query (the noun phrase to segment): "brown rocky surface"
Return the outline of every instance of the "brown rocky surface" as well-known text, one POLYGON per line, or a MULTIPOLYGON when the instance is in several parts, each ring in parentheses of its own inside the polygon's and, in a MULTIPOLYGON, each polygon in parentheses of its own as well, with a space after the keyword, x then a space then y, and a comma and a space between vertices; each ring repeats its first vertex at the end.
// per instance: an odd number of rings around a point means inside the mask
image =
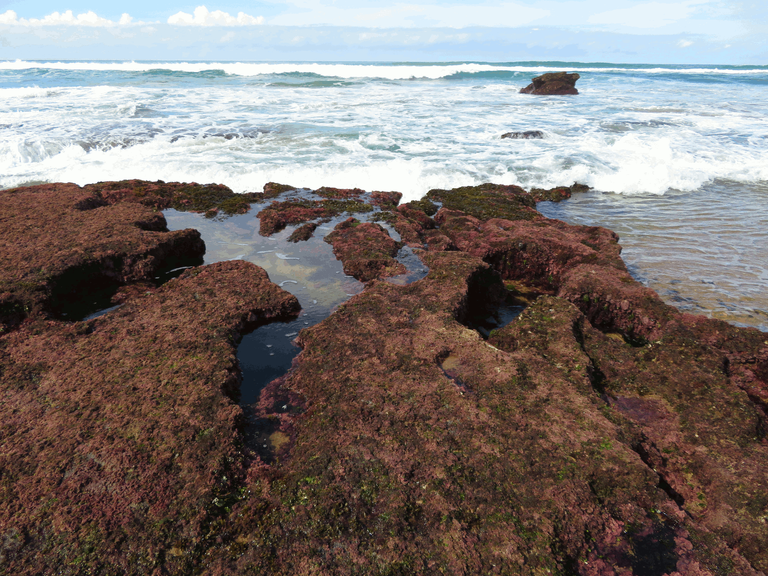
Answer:
POLYGON ((313 235, 317 227, 317 224, 310 222, 301 226, 294 230, 288 238, 288 242, 295 242, 293 243, 309 240, 313 235))
MULTIPOLYGON (((429 268, 427 277, 402 286, 378 280, 388 268, 363 266, 367 287, 323 321, 298 333, 302 350, 287 373, 267 385, 253 409, 260 420, 264 448, 250 449, 238 405, 234 343, 254 310, 270 309, 272 317, 294 310, 295 304, 252 265, 231 262, 193 269, 155 291, 124 290, 126 305, 106 316, 78 324, 35 317, 0 338, 3 395, 0 446, 0 571, 17 574, 58 573, 148 574, 532 574, 654 576, 765 574, 768 570, 768 426, 768 334, 678 312, 632 278, 622 260, 617 236, 609 230, 546 219, 534 209, 537 200, 562 198, 572 187, 529 194, 517 186, 489 185, 430 191, 427 199, 395 209, 387 202, 342 223, 326 237, 343 263, 377 259, 365 251, 396 255, 398 246, 382 226, 362 221, 367 216, 396 230, 429 268), (482 337, 470 320, 500 310, 509 303, 528 306, 515 320, 482 337)), ((286 190, 280 203, 301 201, 286 190)), ((359 204, 374 197, 355 192, 359 204)))
POLYGON ((128 180, 116 182, 101 182, 83 187, 84 192, 95 197, 88 203, 102 205, 130 202, 134 202, 158 209, 172 208, 183 211, 203 212, 210 216, 214 216, 220 211, 226 214, 246 213, 250 208, 251 203, 260 201, 269 196, 268 190, 269 184, 265 186, 265 193, 255 193, 237 194, 227 187, 219 184, 177 183, 179 182, 168 183, 161 181, 152 182, 139 180, 128 180))
POLYGON ((377 206, 390 209, 397 206, 402 198, 402 193, 398 192, 389 192, 375 191, 371 193, 371 203, 377 206))
POLYGON ((204 550, 211 527, 241 493, 235 489, 242 466, 238 435, 242 412, 236 403, 240 379, 235 355, 238 336, 256 324, 298 312, 297 300, 270 282, 262 269, 243 261, 220 263, 188 270, 153 293, 133 298, 120 309, 92 321, 72 323, 32 319, 0 340, 3 398, 0 408, 0 543, 0 572, 5 574, 160 573, 190 573, 204 550))
MULTIPOLYGON (((205 248, 198 232, 194 230, 167 232, 164 216, 152 207, 134 202, 111 203, 103 198, 116 190, 108 188, 103 195, 94 193, 94 187, 84 189, 72 184, 50 184, 40 186, 2 191, 0 195, 0 330, 9 328, 29 316, 43 311, 55 315, 61 314, 73 303, 97 288, 153 279, 161 269, 195 260, 203 255, 205 248)), ((124 187, 116 187, 123 199, 129 194, 124 187)))
POLYGON ((569 187, 563 186, 550 189, 546 189, 532 188, 529 192, 536 202, 547 201, 558 202, 570 198, 573 193, 580 193, 587 192, 590 188, 584 184, 575 183, 569 187))
POLYGON ((303 223, 332 217, 345 213, 365 213, 374 210, 371 205, 358 199, 355 191, 331 189, 325 189, 317 197, 328 199, 318 199, 298 198, 282 201, 274 201, 268 206, 259 212, 260 226, 259 233, 263 236, 270 236, 284 229, 289 225, 303 223))
POLYGON ((532 83, 520 90, 520 93, 538 95, 575 95, 579 93, 575 86, 576 82, 581 76, 577 73, 556 72, 558 73, 546 73, 532 79, 532 83))

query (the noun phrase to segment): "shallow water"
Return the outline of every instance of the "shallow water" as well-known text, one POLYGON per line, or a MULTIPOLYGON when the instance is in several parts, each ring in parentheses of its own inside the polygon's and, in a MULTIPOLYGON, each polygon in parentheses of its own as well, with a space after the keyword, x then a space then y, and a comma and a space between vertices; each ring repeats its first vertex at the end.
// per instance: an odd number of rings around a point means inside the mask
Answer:
POLYGON ((619 234, 623 257, 634 277, 645 285, 657 291, 664 300, 682 310, 768 331, 768 184, 749 184, 720 180, 692 192, 671 191, 663 195, 622 195, 593 192, 573 196, 570 200, 556 204, 548 202, 539 204, 540 211, 547 216, 575 224, 598 225, 612 229, 619 234))
POLYGON ((346 214, 318 227, 313 238, 305 242, 291 243, 285 241, 296 225, 266 238, 258 234, 260 222, 256 217, 259 207, 255 206, 248 214, 229 217, 219 221, 206 219, 202 214, 164 210, 169 229, 195 228, 199 230, 206 245, 205 264, 234 259, 250 261, 266 270, 271 280, 298 298, 302 308, 299 317, 289 322, 275 322, 260 327, 243 337, 238 349, 238 356, 243 374, 240 404, 247 405, 257 401, 261 390, 271 381, 287 372, 300 349, 292 343, 301 329, 314 325, 328 316, 334 308, 362 290, 363 284, 344 274, 342 264, 334 258, 332 247, 322 240, 346 214))

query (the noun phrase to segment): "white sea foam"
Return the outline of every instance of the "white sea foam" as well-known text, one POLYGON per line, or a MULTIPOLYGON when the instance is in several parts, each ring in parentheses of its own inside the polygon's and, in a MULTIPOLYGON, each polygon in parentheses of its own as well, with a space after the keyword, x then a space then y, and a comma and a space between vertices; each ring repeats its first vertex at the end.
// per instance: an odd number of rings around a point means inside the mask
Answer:
MULTIPOLYGON (((179 82, 166 75, 159 84, 128 84, 109 70, 150 69, 155 63, 97 63, 97 84, 78 85, 77 76, 66 77, 60 85, 47 85, 42 75, 35 86, 0 88, 0 187, 43 181, 72 181, 80 184, 126 178, 224 183, 239 192, 259 190, 269 180, 310 187, 329 186, 401 191, 409 201, 432 189, 488 182, 544 187, 583 182, 600 190, 630 194, 661 194, 670 189, 691 190, 720 177, 747 183, 768 180, 768 106, 762 98, 763 86, 745 81, 736 89, 722 82, 688 84, 682 92, 680 81, 648 78, 632 83, 596 71, 577 98, 539 98, 518 94, 519 85, 507 79, 479 77, 453 84, 369 80, 352 86, 308 90, 301 85, 272 88, 269 80, 225 82, 204 77, 179 82), (500 140, 503 131, 543 130, 544 140, 500 140)), ((230 64, 256 74, 306 70, 316 73, 403 77, 417 73, 439 75, 501 68, 493 64, 399 65, 230 64)), ((208 70, 220 65, 215 63, 157 63, 169 69, 208 70)), ((0 63, 0 83, 4 65, 51 67, 51 63, 0 63)), ((60 63, 74 70, 89 69, 90 63, 60 63)), ((709 69, 687 69, 680 74, 704 73, 718 75, 709 69)))

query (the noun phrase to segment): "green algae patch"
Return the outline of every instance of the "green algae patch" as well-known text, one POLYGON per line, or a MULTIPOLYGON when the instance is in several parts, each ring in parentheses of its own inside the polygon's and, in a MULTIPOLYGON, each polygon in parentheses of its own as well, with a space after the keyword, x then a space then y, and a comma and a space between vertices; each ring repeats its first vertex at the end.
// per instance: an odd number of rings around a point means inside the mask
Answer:
POLYGON ((264 199, 264 194, 252 193, 236 194, 228 187, 220 184, 172 183, 157 181, 126 180, 117 182, 91 184, 84 187, 85 191, 94 195, 95 199, 110 204, 117 202, 135 202, 158 209, 173 208, 177 210, 229 215, 249 212, 251 203, 259 202, 264 199))
POLYGON ((494 218, 500 218, 508 220, 531 220, 540 219, 541 215, 535 210, 535 200, 520 187, 491 184, 483 184, 478 186, 471 186, 456 188, 450 190, 434 189, 428 192, 427 199, 441 202, 444 208, 463 212, 481 220, 488 220, 494 218))
POLYGON ((419 200, 410 202, 406 205, 413 209, 418 210, 422 212, 428 216, 434 216, 437 212, 439 208, 438 205, 433 202, 428 198, 424 198, 419 200))

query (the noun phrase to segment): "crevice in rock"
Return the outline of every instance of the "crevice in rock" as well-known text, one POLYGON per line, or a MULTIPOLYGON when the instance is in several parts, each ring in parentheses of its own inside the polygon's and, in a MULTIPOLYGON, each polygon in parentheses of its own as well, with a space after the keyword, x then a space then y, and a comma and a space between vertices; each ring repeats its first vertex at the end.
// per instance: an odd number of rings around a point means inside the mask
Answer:
POLYGON ((267 464, 274 464, 278 459, 285 460, 289 455, 295 439, 294 426, 295 418, 306 411, 307 405, 305 399, 285 387, 285 376, 273 381, 263 389, 258 401, 252 404, 242 406, 245 419, 243 430, 243 440, 246 448, 261 461, 267 464))
POLYGON ((497 273, 490 269, 477 273, 470 281, 464 306, 458 315, 457 320, 462 324, 478 332, 486 341, 493 332, 500 329, 514 321, 523 311, 527 307, 527 303, 519 298, 514 291, 506 289, 497 273))
POLYGON ((462 395, 472 392, 472 391, 459 375, 458 368, 460 364, 460 358, 452 354, 448 354, 448 355, 438 359, 438 365, 444 374, 459 390, 462 395))
POLYGON ((429 269, 414 250, 411 246, 404 245, 398 251, 394 259, 403 265, 407 271, 403 274, 384 278, 384 281, 398 285, 407 285, 424 278, 428 275, 429 269))
POLYGON ((87 211, 102 207, 110 205, 107 201, 100 197, 95 195, 83 198, 75 203, 74 206, 75 209, 81 211, 87 211))
POLYGON ((646 438, 642 438, 635 442, 630 444, 630 448, 637 453, 641 459, 658 477, 658 482, 657 486, 663 491, 682 509, 685 503, 684 497, 673 488, 663 474, 658 471, 657 467, 664 464, 664 460, 655 445, 646 438))
POLYGON ((607 402, 606 393, 606 387, 607 379, 605 375, 591 356, 586 349, 583 323, 587 321, 583 316, 573 323, 573 334, 580 348, 590 362, 586 367, 586 373, 594 390, 598 393, 603 400, 607 402))
POLYGON ((750 401, 755 405, 759 412, 758 419, 755 429, 755 434, 758 441, 765 439, 768 435, 768 405, 760 398, 755 395, 751 394, 747 391, 745 391, 750 401))
POLYGON ((478 309, 470 312, 463 322, 464 325, 477 331, 486 340, 491 336, 493 332, 506 326, 512 322, 525 310, 526 306, 511 303, 504 301, 496 306, 478 309))
POLYGON ((631 560, 632 571, 637 576, 661 576, 675 572, 679 558, 675 550, 676 544, 674 539, 675 533, 673 528, 661 523, 653 523, 653 529, 631 535, 630 540, 634 553, 631 560))
POLYGON ((303 315, 295 318, 263 324, 255 327, 243 336, 238 348, 237 355, 242 375, 239 402, 243 407, 258 402, 262 390, 272 381, 285 375, 290 369, 295 358, 302 350, 292 342, 301 329, 308 326, 304 324, 303 315))
MULTIPOLYGON (((133 284, 121 282, 119 276, 124 262, 117 260, 105 262, 95 262, 88 265, 70 269, 56 279, 51 291, 51 295, 48 301, 48 309, 54 318, 70 321, 80 321, 97 317, 117 307, 114 299, 119 290, 133 284)), ((156 288, 181 275, 187 268, 203 265, 203 256, 187 256, 179 254, 165 258, 161 267, 156 270, 151 281, 156 288)))

